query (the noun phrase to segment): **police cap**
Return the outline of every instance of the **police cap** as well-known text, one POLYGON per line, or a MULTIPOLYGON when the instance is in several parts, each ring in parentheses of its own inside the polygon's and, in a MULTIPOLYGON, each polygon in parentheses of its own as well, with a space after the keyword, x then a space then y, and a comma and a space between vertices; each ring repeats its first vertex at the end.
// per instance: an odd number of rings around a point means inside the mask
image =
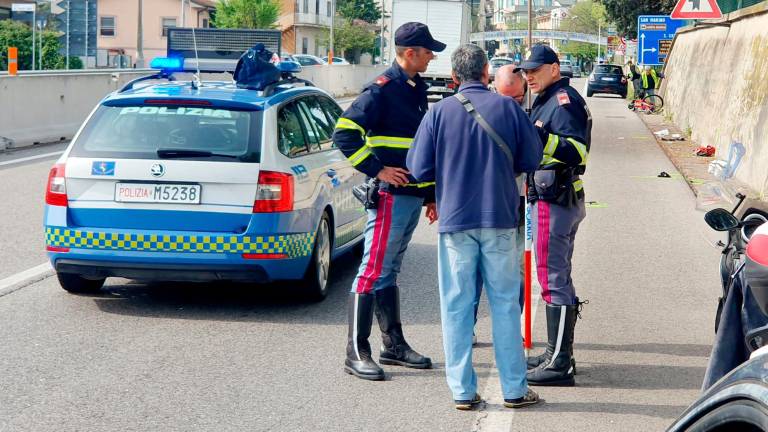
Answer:
POLYGON ((544 64, 549 64, 560 63, 557 55, 551 47, 542 44, 534 45, 528 58, 520 64, 520 66, 515 70, 530 70, 535 69, 544 64))
POLYGON ((435 52, 440 52, 447 48, 445 44, 434 39, 428 29, 427 25, 417 22, 407 22, 399 27, 395 33, 395 45, 402 47, 423 47, 435 52))

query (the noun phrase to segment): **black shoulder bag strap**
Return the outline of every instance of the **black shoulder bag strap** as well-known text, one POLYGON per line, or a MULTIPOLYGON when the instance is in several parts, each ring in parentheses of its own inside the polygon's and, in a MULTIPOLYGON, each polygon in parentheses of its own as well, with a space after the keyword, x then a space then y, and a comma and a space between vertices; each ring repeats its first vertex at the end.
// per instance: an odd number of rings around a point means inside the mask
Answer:
POLYGON ((457 93, 453 96, 463 105, 466 110, 480 125, 490 136, 499 148, 508 158, 514 169, 514 159, 511 151, 505 142, 479 113, 465 96, 460 93, 457 93))

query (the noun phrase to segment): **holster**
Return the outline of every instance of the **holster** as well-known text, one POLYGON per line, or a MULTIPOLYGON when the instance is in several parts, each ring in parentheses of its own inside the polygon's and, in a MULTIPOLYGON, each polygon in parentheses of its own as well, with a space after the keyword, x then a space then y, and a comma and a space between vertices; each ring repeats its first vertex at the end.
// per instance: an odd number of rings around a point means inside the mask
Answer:
POLYGON ((573 182, 577 177, 579 173, 577 168, 569 167, 553 167, 555 168, 538 170, 528 175, 527 179, 528 183, 528 202, 534 202, 540 200, 550 203, 566 207, 576 206, 578 202, 578 197, 573 185, 573 182))
POLYGON ((377 209, 379 202, 380 181, 376 178, 370 178, 364 183, 353 187, 352 190, 353 194, 363 205, 365 209, 377 209))

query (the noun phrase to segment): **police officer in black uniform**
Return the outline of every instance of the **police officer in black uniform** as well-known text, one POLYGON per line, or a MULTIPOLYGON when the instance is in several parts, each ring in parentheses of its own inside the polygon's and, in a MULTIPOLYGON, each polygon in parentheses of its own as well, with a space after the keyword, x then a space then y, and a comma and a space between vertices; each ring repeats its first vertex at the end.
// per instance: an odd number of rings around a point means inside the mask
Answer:
POLYGON ((446 45, 433 39, 426 25, 414 21, 402 25, 395 33, 396 61, 380 76, 365 87, 363 92, 343 114, 337 123, 333 138, 336 144, 356 169, 380 181, 377 207, 368 210, 368 219, 365 231, 365 253, 349 297, 349 323, 345 365, 345 371, 363 379, 384 380, 384 372, 373 359, 369 339, 374 309, 382 332, 383 343, 379 359, 382 364, 419 368, 432 368, 431 359, 414 351, 405 340, 400 319, 399 291, 396 278, 409 242, 418 222, 422 206, 427 205, 427 216, 432 223, 437 219, 433 183, 418 183, 406 170, 406 155, 420 123, 428 108, 427 91, 428 86, 418 74, 425 71, 434 54, 445 49, 446 45))
POLYGON ((569 79, 561 77, 558 56, 548 45, 537 45, 532 48, 529 58, 520 65, 530 89, 537 97, 533 104, 530 118, 539 132, 544 149, 544 155, 539 169, 529 177, 529 201, 535 203, 532 214, 538 278, 546 305, 548 342, 545 353, 528 359, 528 383, 534 385, 574 386, 575 362, 573 358, 573 346, 575 325, 580 306, 571 277, 571 263, 578 226, 585 216, 584 191, 580 175, 584 174, 591 140, 592 119, 586 103, 578 91, 569 85, 569 79))

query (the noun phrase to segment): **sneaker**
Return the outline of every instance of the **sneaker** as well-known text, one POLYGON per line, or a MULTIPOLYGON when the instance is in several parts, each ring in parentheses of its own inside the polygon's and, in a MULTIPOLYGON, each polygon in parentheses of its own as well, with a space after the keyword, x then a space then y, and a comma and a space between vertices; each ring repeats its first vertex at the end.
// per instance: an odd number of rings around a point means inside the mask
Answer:
POLYGON ((478 404, 482 402, 481 396, 479 394, 475 394, 474 398, 471 400, 455 400, 455 408, 458 410, 472 410, 473 406, 478 404))
POLYGON ((540 401, 539 395, 536 392, 529 388, 526 394, 522 397, 517 398, 513 399, 504 399, 504 406, 508 408, 520 408, 531 405, 539 403, 540 401))

